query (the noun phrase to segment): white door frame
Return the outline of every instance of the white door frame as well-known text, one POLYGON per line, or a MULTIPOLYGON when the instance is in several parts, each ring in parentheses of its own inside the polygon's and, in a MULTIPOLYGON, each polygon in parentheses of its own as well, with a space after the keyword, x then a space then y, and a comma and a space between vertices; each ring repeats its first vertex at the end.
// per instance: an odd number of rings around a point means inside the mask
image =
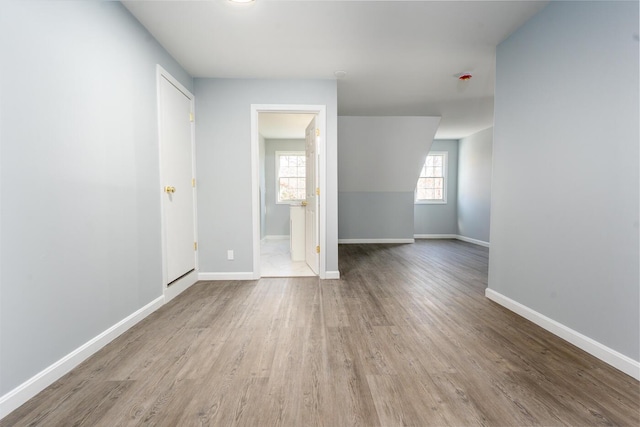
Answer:
MULTIPOLYGON (((160 198, 161 218, 162 273, 162 280, 163 294, 166 302, 172 299, 197 281, 199 268, 197 249, 194 254, 195 258, 195 270, 173 282, 169 288, 168 284, 166 226, 166 219, 164 213, 164 205, 165 201, 164 192, 162 187, 163 183, 162 150, 161 151, 162 126, 161 119, 162 115, 161 104, 161 88, 160 86, 162 79, 166 79, 180 91, 190 100, 191 110, 195 115, 195 108, 194 95, 167 71, 158 64, 156 70, 157 97, 158 119, 158 147, 159 159, 158 193, 160 198)), ((195 118, 191 124, 192 171, 193 177, 196 178, 195 129, 195 118)), ((194 188, 193 200, 194 230, 194 238, 197 243, 197 192, 194 188)))
POLYGON ((251 154, 252 176, 252 206, 253 240, 253 279, 259 279, 261 275, 260 270, 260 202, 259 182, 260 176, 258 113, 297 113, 316 114, 317 121, 316 125, 320 132, 317 149, 319 158, 318 168, 320 193, 319 200, 319 243, 320 247, 319 272, 320 279, 325 279, 326 273, 326 157, 326 105, 290 105, 268 104, 251 104, 251 154))

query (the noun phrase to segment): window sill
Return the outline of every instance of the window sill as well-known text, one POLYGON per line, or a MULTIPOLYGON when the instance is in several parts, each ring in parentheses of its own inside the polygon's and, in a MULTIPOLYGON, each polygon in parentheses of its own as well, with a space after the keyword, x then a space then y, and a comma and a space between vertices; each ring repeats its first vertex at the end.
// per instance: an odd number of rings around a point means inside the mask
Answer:
POLYGON ((301 205, 302 202, 306 200, 292 200, 290 201, 278 201, 277 200, 276 205, 301 205))
POLYGON ((434 204, 439 205, 443 205, 447 204, 447 201, 439 201, 436 200, 432 201, 414 201, 414 205, 430 205, 434 204))

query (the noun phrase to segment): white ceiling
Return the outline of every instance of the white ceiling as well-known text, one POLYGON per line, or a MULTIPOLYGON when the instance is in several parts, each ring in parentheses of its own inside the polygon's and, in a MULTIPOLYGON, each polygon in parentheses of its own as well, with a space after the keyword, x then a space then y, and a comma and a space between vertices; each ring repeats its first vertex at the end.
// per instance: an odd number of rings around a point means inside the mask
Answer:
POLYGON ((316 114, 290 113, 263 113, 258 114, 258 132, 266 139, 305 139, 306 129, 313 118, 316 114))
POLYGON ((192 76, 230 78, 334 79, 334 71, 345 70, 348 76, 338 80, 338 115, 369 115, 442 116, 436 138, 460 138, 492 126, 496 46, 542 8, 549 1, 453 1, 410 1, 258 0, 248 5, 233 4, 227 0, 203 1, 122 1, 129 10, 192 76), (472 72, 473 78, 464 84, 455 78, 462 72, 472 72))

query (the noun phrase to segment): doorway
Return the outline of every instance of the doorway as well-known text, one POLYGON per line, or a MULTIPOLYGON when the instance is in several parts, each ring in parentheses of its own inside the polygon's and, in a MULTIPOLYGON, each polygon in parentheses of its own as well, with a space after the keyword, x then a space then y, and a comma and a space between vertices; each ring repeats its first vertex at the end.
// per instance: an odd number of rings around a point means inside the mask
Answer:
POLYGON ((308 172, 313 173, 314 169, 309 167, 306 155, 306 130, 315 119, 315 114, 293 113, 261 112, 258 116, 258 127, 260 151, 260 271, 262 277, 289 277, 312 276, 317 275, 306 262, 305 243, 305 216, 307 195, 305 189, 308 172))
POLYGON ((324 205, 320 189, 323 185, 325 164, 321 151, 326 119, 325 106, 252 105, 252 158, 253 192, 252 202, 254 225, 254 242, 253 253, 255 278, 264 277, 324 276, 325 263, 321 249, 324 239, 322 234, 324 217, 324 205))

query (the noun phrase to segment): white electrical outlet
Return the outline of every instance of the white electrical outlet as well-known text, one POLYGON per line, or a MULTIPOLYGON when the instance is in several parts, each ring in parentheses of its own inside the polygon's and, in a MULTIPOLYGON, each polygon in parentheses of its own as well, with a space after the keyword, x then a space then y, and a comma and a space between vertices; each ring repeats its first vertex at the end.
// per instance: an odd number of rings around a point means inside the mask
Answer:
POLYGON ((227 260, 234 260, 234 251, 232 250, 227 250, 227 260))

